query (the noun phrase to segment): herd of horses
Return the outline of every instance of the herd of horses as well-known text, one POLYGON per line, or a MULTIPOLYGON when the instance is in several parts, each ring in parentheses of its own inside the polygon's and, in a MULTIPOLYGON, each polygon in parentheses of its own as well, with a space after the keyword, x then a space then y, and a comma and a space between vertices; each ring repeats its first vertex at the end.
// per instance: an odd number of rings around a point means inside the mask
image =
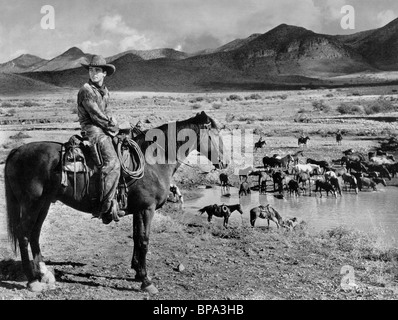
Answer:
MULTIPOLYGON (((332 160, 331 162, 304 157, 303 150, 281 157, 276 154, 262 158, 263 166, 255 168, 251 166, 237 170, 236 174, 240 177, 239 197, 249 195, 253 189, 257 189, 261 194, 267 192, 267 180, 273 184, 272 192, 278 192, 274 197, 283 198, 287 195, 297 197, 304 194, 312 195, 313 191, 321 197, 325 194, 337 197, 343 195, 342 191, 359 193, 359 191, 372 190, 376 191, 378 183, 387 186, 386 179, 391 180, 398 173, 398 163, 391 154, 378 150, 367 155, 349 149, 344 151, 341 159, 332 160), (257 177, 257 186, 252 186, 249 177, 257 177)), ((268 227, 270 220, 275 222, 277 227, 281 226, 288 227, 292 225, 292 219, 297 223, 297 219, 293 218, 284 221, 279 213, 269 205, 263 206, 261 205, 250 210, 250 220, 252 227, 258 217, 268 220, 268 227)), ((215 204, 200 209, 200 213, 207 212, 209 216, 209 223, 212 216, 224 217, 224 226, 227 227, 228 220, 231 214, 235 209, 231 211, 226 204, 219 205, 215 204)), ((223 172, 219 176, 222 194, 229 195, 231 183, 227 174, 223 172)), ((341 137, 336 137, 337 143, 341 142, 341 137)), ((238 211, 242 214, 240 205, 238 211)))
MULTIPOLYGON (((356 192, 368 189, 377 190, 377 184, 387 185, 386 179, 391 180, 398 173, 398 164, 393 156, 382 151, 371 152, 367 155, 349 149, 343 152, 341 159, 333 160, 329 162, 325 160, 318 160, 310 158, 305 158, 302 150, 295 153, 286 155, 282 157, 275 154, 272 157, 266 156, 262 158, 263 166, 254 168, 252 166, 239 171, 247 175, 239 175, 240 183, 239 196, 249 194, 248 190, 253 188, 248 180, 249 176, 254 176, 258 177, 257 188, 261 194, 267 192, 267 180, 273 184, 273 192, 278 192, 283 195, 286 191, 289 195, 297 196, 308 193, 311 195, 314 191, 322 197, 322 191, 337 197, 337 194, 341 196, 343 190, 356 192)), ((220 180, 226 181, 228 179, 224 173, 220 180)))

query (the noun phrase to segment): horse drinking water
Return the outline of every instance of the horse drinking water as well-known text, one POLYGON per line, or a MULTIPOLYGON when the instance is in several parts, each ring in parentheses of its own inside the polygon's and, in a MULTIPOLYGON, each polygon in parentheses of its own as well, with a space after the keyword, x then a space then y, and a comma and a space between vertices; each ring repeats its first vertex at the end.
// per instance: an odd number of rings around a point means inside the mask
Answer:
MULTIPOLYGON (((61 165, 61 143, 42 141, 29 143, 11 151, 7 158, 5 166, 5 184, 8 228, 9 236, 14 245, 14 250, 19 243, 23 269, 28 281, 28 289, 38 292, 47 289, 47 282, 54 286, 54 277, 46 268, 41 253, 39 239, 42 225, 47 215, 51 204, 58 200, 75 209, 84 212, 91 213, 93 209, 92 197, 86 193, 86 173, 80 173, 76 175, 76 190, 79 197, 74 197, 73 177, 68 177, 70 183, 65 187, 61 185, 62 174, 61 165), (31 266, 28 249, 29 243, 33 256, 33 263, 36 267, 31 266)), ((196 148, 202 154, 210 160, 216 168, 223 168, 223 143, 214 120, 208 116, 204 111, 189 119, 168 124, 140 133, 135 139, 145 156, 144 176, 140 179, 133 179, 127 182, 128 192, 126 214, 133 215, 133 234, 134 248, 131 266, 136 272, 136 280, 141 281, 141 288, 151 294, 155 294, 159 291, 147 276, 146 257, 148 249, 151 223, 156 209, 160 208, 166 203, 169 193, 169 189, 172 177, 187 155, 196 148), (186 144, 187 130, 191 130, 196 134, 194 143, 186 144), (186 152, 172 153, 170 147, 177 151, 179 147, 184 147, 186 152), (159 141, 165 142, 163 146, 159 146, 159 141)))
POLYGON ((269 221, 272 220, 277 225, 277 229, 279 226, 283 225, 283 220, 280 214, 269 204, 265 206, 261 205, 253 208, 250 211, 250 222, 252 227, 254 227, 256 219, 258 218, 267 219, 268 229, 269 227, 269 221))

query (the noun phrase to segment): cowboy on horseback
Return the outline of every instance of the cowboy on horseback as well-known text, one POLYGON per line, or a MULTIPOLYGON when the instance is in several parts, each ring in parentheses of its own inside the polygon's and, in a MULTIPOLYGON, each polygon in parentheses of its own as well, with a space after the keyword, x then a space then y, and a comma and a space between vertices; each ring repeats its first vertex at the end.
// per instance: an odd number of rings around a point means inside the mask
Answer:
POLYGON ((113 219, 117 220, 117 216, 123 216, 125 213, 119 209, 118 203, 116 199, 116 195, 120 174, 120 163, 112 141, 119 131, 118 123, 110 114, 108 109, 109 95, 108 90, 104 84, 104 77, 112 75, 115 71, 115 66, 111 64, 107 64, 105 59, 102 56, 94 55, 88 64, 82 64, 89 72, 89 81, 80 88, 77 98, 78 108, 78 115, 82 137, 89 142, 91 151, 94 159, 100 171, 99 196, 100 203, 98 209, 92 214, 96 217, 101 217, 104 224, 110 223, 113 219))

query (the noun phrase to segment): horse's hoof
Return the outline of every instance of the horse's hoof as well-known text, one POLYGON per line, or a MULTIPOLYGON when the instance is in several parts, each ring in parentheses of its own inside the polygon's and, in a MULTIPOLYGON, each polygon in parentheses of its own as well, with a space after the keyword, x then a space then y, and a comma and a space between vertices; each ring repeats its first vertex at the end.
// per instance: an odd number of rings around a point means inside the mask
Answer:
POLYGON ((54 275, 49 271, 47 271, 46 274, 43 275, 41 281, 48 285, 48 289, 52 290, 55 289, 55 283, 56 281, 54 275))
POLYGON ((146 287, 142 288, 142 290, 147 292, 148 293, 152 295, 158 294, 158 289, 152 284, 151 284, 146 287))
MULTIPOLYGON (((134 281, 138 282, 142 282, 144 278, 143 277, 139 277, 137 274, 134 279, 134 281)), ((147 276, 148 281, 152 281, 151 277, 147 276)))
POLYGON ((41 292, 47 289, 47 285, 44 283, 40 282, 37 280, 30 282, 27 285, 28 290, 32 292, 41 292))

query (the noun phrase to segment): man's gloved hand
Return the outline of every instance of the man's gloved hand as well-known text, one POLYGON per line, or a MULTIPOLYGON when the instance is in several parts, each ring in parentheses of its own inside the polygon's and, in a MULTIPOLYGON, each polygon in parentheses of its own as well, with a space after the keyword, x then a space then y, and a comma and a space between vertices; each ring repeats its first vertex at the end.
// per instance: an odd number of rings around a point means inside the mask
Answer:
POLYGON ((112 116, 110 118, 110 124, 108 129, 108 133, 113 137, 115 137, 118 133, 119 132, 119 128, 117 120, 112 116))

